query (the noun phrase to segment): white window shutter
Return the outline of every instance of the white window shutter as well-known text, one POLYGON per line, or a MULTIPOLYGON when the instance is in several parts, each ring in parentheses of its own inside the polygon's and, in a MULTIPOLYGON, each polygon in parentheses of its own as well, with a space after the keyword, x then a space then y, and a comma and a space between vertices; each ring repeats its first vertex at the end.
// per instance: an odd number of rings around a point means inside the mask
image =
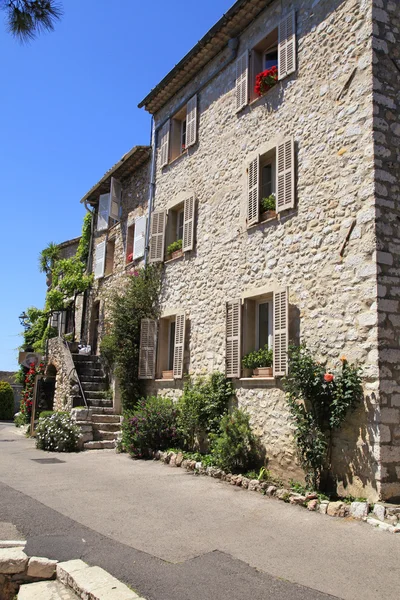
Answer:
POLYGON ((295 204, 295 176, 294 143, 294 138, 291 137, 286 139, 276 147, 276 209, 278 213, 290 208, 294 208, 295 204))
POLYGON ((247 225, 249 226, 259 222, 259 218, 260 201, 259 194, 259 178, 260 164, 259 155, 249 163, 248 170, 248 198, 247 225))
POLYGON ((229 378, 240 378, 241 372, 241 299, 226 303, 226 376, 229 378))
POLYGON ((170 127, 170 120, 168 120, 160 130, 160 166, 163 167, 167 165, 169 161, 169 149, 170 127))
POLYGON ((100 279, 104 274, 104 269, 106 261, 106 241, 96 245, 96 250, 94 266, 94 279, 100 279))
POLYGON ((274 376, 285 376, 287 373, 288 361, 289 323, 289 288, 284 288, 274 292, 273 307, 273 372, 274 376))
POLYGON ((197 140, 197 93, 187 102, 186 132, 186 147, 189 147, 195 144, 197 140))
POLYGON ((108 228, 109 215, 110 211, 110 193, 100 195, 99 199, 99 203, 97 221, 97 230, 99 231, 104 230, 108 228))
POLYGON ((144 256, 145 247, 145 243, 146 221, 147 221, 146 216, 136 218, 135 223, 134 231, 133 254, 133 258, 134 260, 144 256))
POLYGON ((149 262, 162 262, 164 259, 164 247, 165 235, 166 213, 165 211, 160 211, 156 212, 153 212, 151 219, 151 236, 150 245, 149 262))
POLYGON ((193 195, 184 199, 184 218, 183 235, 183 239, 182 248, 184 252, 192 250, 194 246, 194 233, 195 211, 195 196, 193 195))
POLYGON ((295 13, 293 10, 289 15, 280 21, 278 32, 278 79, 281 80, 296 70, 296 36, 295 13))
POLYGON ((110 217, 116 220, 120 219, 121 202, 122 192, 122 188, 121 184, 118 180, 111 176, 110 199, 110 217))
POLYGON ((237 59, 236 64, 236 111, 241 110, 248 102, 248 82, 249 60, 249 56, 247 51, 237 59))
POLYGON ((186 322, 185 314, 176 315, 175 328, 174 352, 173 363, 173 377, 176 379, 182 379, 183 375, 184 343, 185 345, 185 320, 186 322))
POLYGON ((157 336, 157 321, 150 319, 141 319, 141 326, 139 356, 138 379, 154 379, 155 375, 155 371, 157 336))

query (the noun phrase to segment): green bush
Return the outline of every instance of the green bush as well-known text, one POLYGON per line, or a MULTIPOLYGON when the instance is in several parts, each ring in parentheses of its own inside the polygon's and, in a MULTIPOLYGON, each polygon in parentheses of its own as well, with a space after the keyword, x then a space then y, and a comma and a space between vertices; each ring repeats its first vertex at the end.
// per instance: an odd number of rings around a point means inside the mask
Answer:
POLYGON ((16 427, 20 427, 24 426, 28 424, 28 417, 27 413, 19 412, 17 412, 14 416, 14 423, 16 427))
POLYGON ((182 239, 179 239, 172 243, 167 247, 167 255, 169 255, 176 251, 181 250, 182 248, 182 243, 183 243, 182 239))
POLYGON ((56 412, 48 416, 40 419, 36 431, 36 447, 43 450, 58 452, 74 452, 78 450, 78 442, 80 434, 80 430, 71 419, 68 413, 56 412))
POLYGON ((136 409, 125 414, 122 426, 122 448, 132 456, 139 458, 148 456, 150 451, 160 450, 164 450, 172 446, 179 446, 179 435, 177 425, 177 410, 172 399, 156 396, 151 396, 139 401, 136 409))
POLYGON ((230 472, 245 472, 255 467, 260 460, 260 456, 258 450, 258 441, 251 429, 249 419, 249 415, 240 409, 236 409, 231 413, 223 416, 220 425, 220 434, 211 434, 211 453, 216 465, 220 468, 230 472))
MULTIPOLYGON (((39 420, 41 418, 45 418, 50 416, 54 414, 55 411, 49 410, 44 411, 40 412, 39 416, 39 420)), ((67 413, 62 413, 65 414, 69 414, 67 413)))
POLYGON ((273 352, 271 348, 270 350, 266 344, 265 346, 257 351, 250 352, 242 358, 242 367, 250 369, 254 369, 262 367, 271 367, 273 363, 273 352))
POLYGON ((13 419, 14 413, 14 396, 12 388, 10 384, 4 381, 0 381, 0 419, 4 420, 8 420, 13 419))
POLYGON ((226 379, 225 375, 219 372, 215 372, 206 378, 187 378, 185 382, 183 394, 178 403, 178 426, 187 449, 192 451, 196 450, 202 445, 201 441, 207 442, 208 435, 212 433, 216 433, 219 429, 221 418, 228 410, 229 401, 233 394, 233 389, 231 381, 226 379))

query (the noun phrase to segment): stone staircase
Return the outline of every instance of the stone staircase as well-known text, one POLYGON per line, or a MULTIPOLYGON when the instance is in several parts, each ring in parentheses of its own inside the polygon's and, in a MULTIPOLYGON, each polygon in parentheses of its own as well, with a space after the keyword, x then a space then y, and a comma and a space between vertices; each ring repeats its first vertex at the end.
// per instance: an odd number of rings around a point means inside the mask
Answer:
MULTIPOLYGON (((99 357, 94 355, 86 355, 72 354, 73 361, 79 377, 85 396, 89 410, 86 419, 76 422, 83 427, 88 427, 90 421, 92 427, 93 439, 84 442, 83 449, 108 449, 115 448, 117 438, 120 431, 120 415, 115 414, 111 395, 107 394, 109 387, 105 373, 99 357)), ((84 406, 84 401, 80 393, 73 397, 73 407, 84 406)))

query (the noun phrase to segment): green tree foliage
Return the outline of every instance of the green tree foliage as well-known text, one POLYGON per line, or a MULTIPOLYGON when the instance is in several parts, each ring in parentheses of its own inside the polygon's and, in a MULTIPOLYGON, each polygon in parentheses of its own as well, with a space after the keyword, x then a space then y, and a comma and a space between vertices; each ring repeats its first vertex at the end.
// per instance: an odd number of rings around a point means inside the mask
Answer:
POLYGON ((101 354, 106 356, 108 361, 115 366, 115 373, 119 380, 123 405, 125 410, 134 409, 138 401, 143 395, 142 383, 138 378, 138 368, 141 320, 147 318, 158 318, 158 300, 161 280, 159 266, 150 265, 135 272, 132 276, 127 276, 127 283, 122 294, 116 293, 111 299, 110 321, 107 325, 110 333, 104 337, 100 347, 101 354))
POLYGON ((35 38, 37 34, 43 31, 52 31, 56 21, 60 19, 63 13, 61 6, 56 0, 0 0, 0 7, 5 13, 7 29, 13 35, 23 41, 27 41, 35 38))
POLYGON ((12 388, 10 384, 4 381, 0 381, 0 419, 7 420, 13 419, 14 413, 14 397, 12 388))
POLYGON ((294 435, 300 462, 304 470, 307 484, 315 490, 330 484, 329 480, 331 468, 332 433, 342 425, 349 411, 354 410, 363 397, 360 368, 349 363, 345 357, 341 357, 341 368, 335 372, 327 370, 325 366, 315 360, 305 344, 298 346, 290 346, 289 351, 289 374, 284 380, 284 387, 287 394, 287 400, 295 428, 294 435))
POLYGON ((50 242, 48 246, 40 253, 39 258, 39 268, 41 272, 49 273, 53 268, 56 261, 58 260, 60 252, 59 246, 53 242, 50 242))

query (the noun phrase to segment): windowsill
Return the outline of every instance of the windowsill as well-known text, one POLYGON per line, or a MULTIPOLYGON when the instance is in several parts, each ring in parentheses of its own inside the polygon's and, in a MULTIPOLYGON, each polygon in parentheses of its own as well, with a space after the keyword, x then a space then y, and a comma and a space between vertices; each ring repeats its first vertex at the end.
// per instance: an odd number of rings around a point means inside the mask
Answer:
POLYGON ((251 377, 249 378, 240 378, 239 381, 251 381, 255 382, 259 381, 264 382, 275 382, 277 378, 273 377, 251 377))
POLYGON ((277 81, 279 82, 261 96, 251 100, 239 110, 237 110, 236 114, 239 115, 243 113, 247 107, 251 107, 252 108, 258 104, 261 104, 262 99, 269 95, 275 88, 280 88, 279 83, 281 82, 277 81))
POLYGON ((169 263, 177 261, 185 257, 185 253, 181 253, 183 254, 177 257, 171 258, 167 260, 164 261, 164 264, 169 264, 169 263))
POLYGON ((276 216, 272 217, 254 224, 247 226, 247 229, 251 229, 259 226, 264 224, 279 220, 279 215, 277 214, 276 216))
POLYGON ((169 383, 177 381, 174 379, 167 379, 161 378, 159 379, 155 379, 155 382, 159 383, 160 382, 169 382, 169 383))
POLYGON ((132 268, 133 267, 138 264, 138 262, 144 257, 139 257, 128 263, 126 263, 125 268, 126 269, 132 268))
POLYGON ((185 149, 182 153, 177 156, 169 161, 168 164, 163 167, 164 168, 168 167, 171 165, 172 165, 184 156, 188 154, 188 149, 185 149))

